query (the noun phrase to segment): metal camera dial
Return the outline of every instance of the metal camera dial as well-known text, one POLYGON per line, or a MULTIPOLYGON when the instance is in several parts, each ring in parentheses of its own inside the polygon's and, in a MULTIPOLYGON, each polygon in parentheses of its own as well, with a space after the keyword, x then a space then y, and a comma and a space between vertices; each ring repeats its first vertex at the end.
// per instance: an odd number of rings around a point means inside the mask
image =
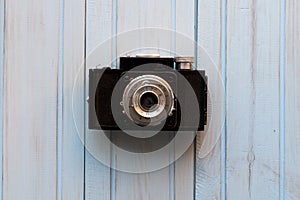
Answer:
POLYGON ((165 80, 158 76, 154 75, 142 75, 132 79, 127 86, 124 91, 122 100, 121 105, 123 106, 124 112, 129 118, 137 124, 144 126, 148 125, 151 126, 155 126, 159 124, 163 121, 169 116, 171 116, 174 109, 174 97, 173 92, 169 84, 165 80))

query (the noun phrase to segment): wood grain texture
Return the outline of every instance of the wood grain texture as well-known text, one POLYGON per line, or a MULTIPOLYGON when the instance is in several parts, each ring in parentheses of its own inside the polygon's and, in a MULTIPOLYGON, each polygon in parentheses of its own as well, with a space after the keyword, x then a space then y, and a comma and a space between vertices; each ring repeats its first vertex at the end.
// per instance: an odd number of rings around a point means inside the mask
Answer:
POLYGON ((166 38, 161 35, 161 33, 164 33, 162 29, 167 29, 172 30, 174 25, 174 12, 173 7, 174 1, 169 0, 162 2, 158 0, 149 1, 143 0, 144 1, 136 0, 129 0, 127 1, 118 1, 117 12, 118 17, 117 26, 117 34, 122 34, 118 36, 117 51, 117 56, 126 55, 127 52, 132 52, 133 57, 137 53, 158 53, 162 55, 170 55, 170 52, 174 52, 174 38, 171 32, 165 35, 169 34, 170 38, 166 38), (162 30, 161 32, 157 31, 147 31, 146 27, 147 28, 161 28, 162 30), (122 38, 127 37, 127 40, 122 38), (150 48, 149 50, 146 48, 150 48))
MULTIPOLYGON (((300 73, 300 2, 296 0, 286 1, 286 25, 280 23, 281 0, 227 0, 227 39, 222 36, 222 0, 200 0, 198 9, 194 1, 176 0, 129 0, 125 1, 83 0, 30 0, 18 1, 0 0, 0 153, 3 157, 3 164, 0 168, 3 172, 0 199, 57 199, 74 200, 93 199, 113 200, 168 199, 187 200, 196 199, 222 199, 222 181, 226 181, 226 199, 280 199, 280 159, 285 161, 284 188, 284 199, 291 200, 300 199, 300 157, 300 83, 299 79, 300 73), (128 40, 124 40, 125 32, 150 27, 174 30, 193 40, 194 34, 198 34, 198 42, 207 52, 216 65, 216 71, 209 69, 201 62, 203 57, 198 54, 198 69, 206 69, 209 78, 210 90, 219 96, 209 103, 209 110, 215 104, 221 105, 208 113, 210 122, 207 132, 198 134, 196 146, 192 145, 186 153, 172 165, 159 171, 143 174, 131 174, 112 170, 100 162, 93 147, 107 145, 97 137, 98 131, 87 130, 88 115, 87 108, 88 69, 97 66, 111 65, 116 56, 123 55, 132 50, 132 54, 139 53, 159 53, 163 55, 194 55, 194 46, 185 42, 170 31, 167 39, 161 36, 159 32, 136 31, 128 40), (285 78, 285 151, 280 155, 280 108, 280 78, 283 74, 280 70, 280 47, 280 28, 282 24, 286 27, 285 78), (224 119, 222 106, 224 102, 223 89, 216 84, 220 77, 216 76, 217 70, 222 77, 226 72, 227 86, 227 152, 222 150, 222 137, 215 137, 221 130, 224 119), (59 115, 60 78, 62 80, 62 123, 59 115), (194 8, 198 10, 198 33, 194 33, 194 8), (227 174, 224 180, 222 157, 226 155, 227 174), (227 53, 227 71, 223 71, 222 60, 227 53), (227 52, 222 52, 222 40, 227 40, 227 52), (89 58, 84 66, 84 56, 89 58), (114 39, 113 34, 122 34, 114 39), (64 72, 59 71, 61 63, 64 72), (85 150, 83 143, 90 147, 85 150), (61 122, 62 130, 58 129, 61 122), (194 181, 194 166, 196 177, 194 181)), ((104 147, 107 157, 111 156, 111 146, 104 147)), ((113 165, 118 165, 118 159, 115 159, 113 165)))
MULTIPOLYGON (((113 2, 109 1, 87 0, 86 27, 86 54, 87 58, 85 67, 86 73, 85 81, 78 81, 85 84, 85 99, 88 95, 88 70, 97 66, 108 66, 112 63, 113 48, 112 50, 113 24, 113 2)), ((93 130, 88 130, 87 126, 88 118, 87 102, 86 107, 85 119, 86 117, 85 142, 86 147, 85 154, 85 199, 90 200, 98 199, 105 200, 114 199, 111 195, 112 192, 110 179, 111 175, 111 171, 109 167, 105 166, 102 162, 98 160, 97 152, 101 151, 105 151, 108 158, 111 156, 110 151, 110 146, 108 146, 98 136, 103 133, 93 130), (102 147, 98 151, 97 147, 102 147)), ((82 73, 80 78, 84 78, 82 73)))
POLYGON ((285 124, 285 189, 285 199, 291 199, 293 200, 300 199, 300 173, 299 169, 300 165, 300 118, 300 78, 300 57, 299 59, 300 51, 300 17, 299 13, 300 9, 300 2, 296 0, 287 1, 286 34, 286 48, 285 81, 285 109, 286 113, 285 124))
MULTIPOLYGON (((3 146, 4 124, 4 51, 5 37, 4 39, 5 31, 5 5, 4 0, 0 0, 0 8, 1 12, 0 17, 0 111, 0 153, 3 157, 3 146)), ((3 169, 3 158, 0 164, 1 177, 0 184, 0 191, 1 191, 0 195, 2 198, 3 169)))
POLYGON ((253 1, 247 0, 244 1, 228 0, 227 21, 228 26, 227 39, 227 100, 228 98, 227 112, 227 199, 279 199, 279 110, 280 106, 279 99, 280 95, 279 84, 280 25, 278 25, 280 20, 280 0, 253 1))
POLYGON ((61 186, 62 196, 61 200, 66 200, 70 199, 75 200, 84 200, 84 141, 79 136, 84 134, 84 104, 85 104, 83 96, 84 92, 84 87, 73 88, 78 74, 83 76, 82 71, 84 58, 85 38, 85 1, 81 0, 65 0, 64 5, 64 26, 63 30, 64 38, 63 42, 64 47, 63 58, 63 75, 63 112, 62 157, 62 182, 61 186), (82 116, 75 122, 73 115, 82 116), (80 91, 75 92, 73 92, 73 89, 77 89, 80 91), (72 104, 74 98, 76 103, 72 104))
POLYGON ((223 93, 223 88, 216 84, 221 78, 218 73, 223 74, 221 62, 221 43, 222 39, 221 33, 222 29, 221 24, 221 11, 222 9, 220 0, 204 0, 199 1, 198 12, 198 42, 199 48, 205 49, 210 57, 216 65, 216 69, 208 68, 205 64, 201 66, 203 55, 198 55, 199 69, 205 69, 208 77, 209 91, 212 95, 217 94, 213 99, 209 98, 208 107, 209 107, 208 112, 209 123, 206 128, 206 131, 198 134, 197 140, 196 163, 196 199, 221 199, 221 177, 222 173, 221 166, 221 157, 222 153, 221 146, 221 140, 222 128, 224 121, 222 112, 222 108, 224 100, 223 93), (213 111, 212 110, 212 104, 217 105, 213 111))
POLYGON ((58 71, 60 40, 60 3, 58 0, 50 1, 25 0, 17 3, 14 1, 6 1, 5 57, 5 92, 4 149, 3 156, 4 162, 3 171, 4 175, 3 180, 3 199, 57 199, 57 115, 58 71))
POLYGON ((195 150, 194 142, 185 153, 175 162, 174 183, 174 199, 179 200, 191 200, 195 199, 194 196, 195 170, 194 162, 195 150))

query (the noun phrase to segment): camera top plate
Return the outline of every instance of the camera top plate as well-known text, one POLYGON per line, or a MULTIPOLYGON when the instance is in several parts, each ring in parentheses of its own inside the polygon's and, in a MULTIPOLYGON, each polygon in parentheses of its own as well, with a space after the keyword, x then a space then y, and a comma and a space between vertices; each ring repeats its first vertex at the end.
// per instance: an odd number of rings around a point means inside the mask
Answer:
MULTIPOLYGON (((160 64, 169 67, 173 69, 174 67, 174 58, 172 57, 158 57, 154 58, 142 57, 120 57, 120 70, 128 71, 136 67, 141 66, 147 64, 160 64)), ((159 65, 155 65, 153 66, 158 66, 157 69, 155 68, 151 70, 160 70, 160 69, 159 65)))

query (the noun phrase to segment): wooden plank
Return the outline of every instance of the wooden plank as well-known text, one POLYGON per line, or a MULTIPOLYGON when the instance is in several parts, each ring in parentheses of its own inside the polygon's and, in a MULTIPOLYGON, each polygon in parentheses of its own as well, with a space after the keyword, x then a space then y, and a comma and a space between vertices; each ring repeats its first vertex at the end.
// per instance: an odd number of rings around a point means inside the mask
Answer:
POLYGON ((172 30, 173 26, 174 11, 172 10, 174 1, 169 0, 162 2, 158 0, 148 1, 131 0, 125 2, 121 0, 118 4, 118 21, 117 28, 118 34, 123 33, 118 37, 117 52, 118 56, 126 54, 128 52, 134 55, 137 53, 157 53, 163 55, 171 55, 174 50, 174 40, 171 31, 163 31, 166 29, 172 30), (146 30, 150 28, 161 29, 156 31, 146 30), (167 38, 161 36, 166 36, 171 35, 167 38))
POLYGON ((300 72, 300 57, 299 59, 300 51, 300 17, 299 13, 300 7, 300 2, 296 0, 287 1, 286 32, 286 51, 284 56, 286 56, 285 71, 285 108, 286 112, 285 125, 285 193, 285 199, 300 199, 300 173, 299 169, 300 165, 300 145, 299 147, 300 139, 300 78, 299 80, 300 72))
POLYGON ((221 33, 222 29, 221 24, 222 21, 221 16, 222 7, 221 6, 221 1, 217 0, 204 0, 199 1, 198 12, 199 13, 198 20, 198 37, 199 53, 203 51, 199 50, 203 48, 211 59, 216 65, 212 68, 208 66, 203 60, 203 55, 198 55, 198 66, 205 69, 208 77, 209 92, 213 98, 208 98, 208 124, 206 127, 206 131, 199 134, 197 138, 196 163, 196 199, 221 199, 221 178, 222 174, 221 165, 221 158, 222 154, 221 145, 221 141, 222 127, 224 122, 223 107, 224 105, 220 102, 224 102, 223 89, 222 84, 217 84, 222 82, 222 74, 221 55, 221 46, 222 38, 221 33), (214 109, 212 109, 212 105, 214 105, 214 109))
POLYGON ((58 65, 59 61, 60 39, 60 1, 57 0, 51 1, 40 0, 42 1, 26 0, 17 3, 13 1, 6 1, 5 58, 5 101, 4 138, 3 199, 57 199, 57 188, 57 123, 58 65))
MULTIPOLYGON (((88 70, 97 66, 107 66, 111 64, 112 59, 113 23, 113 1, 107 1, 87 0, 86 29, 86 54, 87 58, 86 63, 86 91, 85 96, 88 97, 88 86, 87 82, 88 78, 88 70)), ((105 142, 101 139, 99 131, 85 129, 85 144, 86 148, 85 155, 85 199, 101 199, 105 200, 112 199, 111 195, 110 180, 111 171, 109 167, 105 166, 101 161, 97 155, 97 147, 101 147, 101 151, 106 151, 106 159, 109 159, 110 155, 110 146, 106 146, 105 142)), ((86 128, 88 121, 88 112, 86 112, 85 114, 86 128)), ((86 111, 88 111, 87 106, 86 103, 86 111)), ((83 83, 85 81, 79 81, 83 83)), ((81 75, 82 78, 85 77, 81 75)))
POLYGON ((174 190, 175 188, 174 195, 174 199, 178 199, 179 200, 183 199, 188 200, 193 200, 194 198, 194 174, 195 168, 194 163, 195 149, 194 142, 189 148, 175 163, 175 167, 174 190))
POLYGON ((280 0, 253 1, 247 0, 244 1, 228 0, 227 21, 228 26, 227 35, 227 56, 227 109, 227 198, 232 199, 279 199, 279 110, 280 106, 279 99, 279 82, 280 28, 278 24, 280 20, 280 0))
MULTIPOLYGON (((169 0, 165 1, 153 0, 154 1, 140 0, 129 0, 127 1, 118 1, 118 20, 117 29, 118 33, 124 33, 118 36, 117 51, 117 56, 126 54, 130 51, 133 56, 137 53, 158 53, 162 55, 172 55, 171 50, 174 49, 173 42, 173 32, 166 33, 163 30, 149 31, 143 28, 151 27, 169 29, 173 28, 174 13, 172 10, 174 1, 169 0)), ((116 171, 116 199, 126 199, 130 200, 145 199, 171 199, 174 194, 171 177, 174 172, 170 167, 166 167, 166 168, 153 172, 145 174, 133 174, 116 171)), ((116 165, 119 166, 119 160, 116 158, 116 165)))
MULTIPOLYGON (((194 40, 195 28, 194 30, 195 23, 194 19, 195 19, 194 13, 195 8, 194 1, 176 0, 175 10, 176 12, 176 16, 175 20, 176 26, 175 40, 176 52, 175 52, 177 56, 194 56, 195 45, 194 40)), ((188 200, 194 200, 194 182, 195 184, 194 175, 195 170, 194 165, 195 147, 193 143, 185 153, 175 162, 174 167, 174 198, 179 200, 183 199, 188 200)), ((175 145, 174 153, 176 156, 176 151, 177 149, 175 145)))
MULTIPOLYGON (((4 0, 0 0, 0 8, 1 12, 0 17, 0 111, 1 109, 0 116, 0 153, 3 157, 3 146, 4 124, 4 46, 5 42, 4 44, 5 37, 4 39, 5 31, 5 5, 4 0)), ((3 159, 0 164, 1 178, 0 183, 1 191, 0 195, 2 196, 3 170, 3 159)))
MULTIPOLYGON (((65 0, 64 5, 64 27, 63 31, 64 37, 64 46, 63 85, 63 124, 62 147, 62 199, 84 200, 84 143, 79 136, 84 134, 84 129, 84 100, 83 96, 84 92, 84 88, 74 88, 77 92, 73 93, 73 88, 75 80, 80 77, 82 81, 84 76, 78 77, 77 76, 78 72, 82 72, 83 63, 85 54, 85 1, 79 0, 65 0), (76 118, 76 126, 74 123, 73 113, 76 116, 82 116, 77 120, 76 118), (72 104, 73 100, 77 103, 72 104)), ((79 73, 80 76, 84 73, 79 73)))

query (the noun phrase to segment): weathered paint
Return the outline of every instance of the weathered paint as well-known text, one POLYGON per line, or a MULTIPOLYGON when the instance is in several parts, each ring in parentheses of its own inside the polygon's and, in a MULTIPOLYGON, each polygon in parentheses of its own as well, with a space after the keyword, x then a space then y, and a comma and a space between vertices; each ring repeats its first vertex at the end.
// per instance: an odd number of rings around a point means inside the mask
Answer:
POLYGON ((84 109, 83 88, 80 88, 80 91, 73 93, 73 85, 77 75, 83 64, 85 53, 85 2, 81 0, 64 0, 63 12, 64 16, 63 31, 62 36, 63 40, 61 44, 64 48, 62 49, 63 55, 62 72, 61 76, 63 77, 62 86, 62 103, 63 107, 61 111, 62 113, 62 135, 60 135, 61 139, 61 169, 61 198, 62 200, 73 199, 84 199, 84 147, 83 142, 79 139, 78 134, 83 133, 83 127, 79 126, 75 127, 73 116, 74 112, 82 116, 80 119, 84 122, 84 109), (71 103, 73 98, 77 99, 80 105, 75 106, 73 107, 71 103))
MULTIPOLYGON (((300 117, 299 62, 300 44, 299 15, 300 5, 297 0, 268 0, 264 1, 246 0, 185 1, 181 0, 155 1, 140 0, 120 1, 87 0, 41 1, 28 0, 19 2, 1 0, 0 31, 1 62, 0 71, 0 149, 3 159, 1 199, 192 199, 195 193, 197 199, 299 199, 299 145, 300 117), (207 51, 216 64, 223 78, 225 88, 212 87, 220 93, 219 101, 223 105, 210 114, 218 125, 205 134, 200 134, 197 140, 197 148, 195 156, 193 147, 173 165, 160 171, 141 175, 128 174, 109 169, 94 158, 82 145, 93 141, 93 132, 86 130, 87 117, 85 99, 87 95, 86 70, 98 64, 107 64, 125 49, 151 43, 137 40, 122 44, 113 38, 100 62, 92 60, 82 66, 84 58, 100 43, 118 33, 144 27, 158 27, 176 30, 196 39, 207 51), (217 140, 207 140, 207 135, 215 133, 223 122, 222 137, 217 140), (82 125, 75 127, 72 112, 76 113, 82 125), (73 86, 77 74, 82 85, 74 91, 73 86), (77 132, 86 136, 84 142, 79 139, 77 132), (193 192, 194 165, 196 174, 195 188, 193 192), (71 102, 74 97, 78 101, 74 108, 71 102), (194 24, 198 32, 194 33, 194 24)), ((197 48, 184 46, 174 33, 168 41, 160 41, 158 35, 155 45, 160 45, 175 51, 182 50, 187 54, 193 54, 197 48)), ((212 74, 209 84, 215 84, 212 74)), ((113 164, 117 164, 119 160, 113 160, 113 164)))
POLYGON ((232 199, 279 199, 280 145, 279 147, 280 137, 280 103, 279 99, 280 91, 279 85, 280 63, 280 0, 252 1, 246 1, 228 0, 227 15, 227 73, 226 77, 227 81, 227 158, 227 198, 232 199))
POLYGON ((285 154, 283 155, 285 158, 285 172, 284 186, 283 190, 285 199, 300 199, 300 169, 299 171, 300 165, 300 94, 300 47, 300 17, 299 13, 300 7, 300 2, 296 0, 291 0, 287 1, 286 18, 286 41, 284 41, 286 45, 286 52, 282 52, 286 58, 285 65, 285 86, 285 134, 285 154))
POLYGON ((60 1, 56 0, 52 1, 41 1, 28 0, 19 2, 9 1, 5 1, 5 39, 4 70, 4 118, 3 151, 3 199, 54 199, 58 198, 57 180, 58 176, 57 156, 58 110, 58 91, 60 36, 60 1))
MULTIPOLYGON (((207 132, 199 134, 197 138, 196 167, 196 199, 221 199, 221 180, 222 176, 221 161, 222 152, 224 153, 221 148, 221 140, 222 128, 224 121, 224 115, 222 115, 222 110, 224 105, 218 102, 223 102, 223 90, 225 89, 217 84, 211 84, 221 81, 223 72, 221 61, 222 56, 221 48, 223 39, 221 34, 222 28, 222 18, 221 14, 222 8, 221 1, 217 0, 204 0, 199 2, 198 13, 198 40, 199 48, 204 48, 216 65, 216 69, 207 69, 207 74, 209 78, 210 90, 214 90, 218 97, 209 101, 209 113, 208 117, 215 124, 209 128, 207 132), (214 112, 211 111, 212 107, 211 104, 219 104, 215 108, 214 112), (217 76, 216 71, 220 73, 221 76, 217 76)), ((202 56, 198 55, 198 63, 201 63, 202 56)))

